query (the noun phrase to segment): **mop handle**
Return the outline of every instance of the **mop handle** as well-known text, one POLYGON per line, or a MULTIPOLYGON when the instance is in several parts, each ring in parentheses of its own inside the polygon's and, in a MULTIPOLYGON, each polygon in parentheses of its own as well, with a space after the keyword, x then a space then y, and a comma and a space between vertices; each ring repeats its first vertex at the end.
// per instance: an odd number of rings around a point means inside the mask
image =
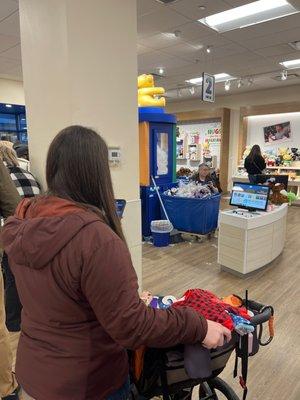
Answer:
POLYGON ((155 188, 157 194, 161 205, 165 215, 168 221, 171 223, 167 213, 164 205, 162 200, 157 186, 153 176, 151 174, 151 178, 155 188))

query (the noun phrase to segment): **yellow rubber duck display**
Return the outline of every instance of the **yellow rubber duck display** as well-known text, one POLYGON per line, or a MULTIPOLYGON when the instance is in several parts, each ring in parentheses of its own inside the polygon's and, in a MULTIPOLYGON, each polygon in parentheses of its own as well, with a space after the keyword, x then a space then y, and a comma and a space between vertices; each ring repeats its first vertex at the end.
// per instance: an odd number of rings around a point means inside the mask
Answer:
POLYGON ((138 107, 165 107, 166 102, 164 97, 157 97, 164 94, 165 92, 164 88, 160 87, 155 87, 154 79, 153 75, 149 74, 150 75, 145 74, 138 76, 138 107))

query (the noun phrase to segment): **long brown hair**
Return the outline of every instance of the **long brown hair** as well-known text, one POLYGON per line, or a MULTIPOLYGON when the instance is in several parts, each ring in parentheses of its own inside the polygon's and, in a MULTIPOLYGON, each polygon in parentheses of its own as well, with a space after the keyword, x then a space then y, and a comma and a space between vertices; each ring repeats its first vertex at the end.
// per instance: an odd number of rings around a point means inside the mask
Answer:
POLYGON ((114 195, 108 159, 108 148, 103 138, 91 129, 81 126, 74 125, 66 128, 59 132, 50 145, 47 157, 46 176, 49 194, 71 200, 100 214, 104 220, 121 239, 125 241, 120 222, 116 212, 114 195))
POLYGON ((261 156, 262 158, 262 154, 261 151, 260 146, 256 144, 255 146, 254 144, 248 156, 251 161, 253 162, 257 156, 261 156))

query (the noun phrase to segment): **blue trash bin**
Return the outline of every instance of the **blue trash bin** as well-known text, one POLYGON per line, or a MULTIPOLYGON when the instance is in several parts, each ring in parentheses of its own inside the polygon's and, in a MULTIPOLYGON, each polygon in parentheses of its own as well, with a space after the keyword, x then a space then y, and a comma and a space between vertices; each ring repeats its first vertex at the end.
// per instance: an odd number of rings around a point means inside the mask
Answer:
POLYGON ((202 234, 202 235, 210 233, 217 229, 221 195, 217 194, 205 199, 170 196, 163 194, 162 199, 169 218, 175 229, 186 232, 193 233, 202 234))
POLYGON ((156 220, 151 222, 151 229, 153 241, 154 246, 159 247, 165 247, 169 245, 170 243, 170 233, 173 229, 173 227, 171 223, 167 220, 156 220))

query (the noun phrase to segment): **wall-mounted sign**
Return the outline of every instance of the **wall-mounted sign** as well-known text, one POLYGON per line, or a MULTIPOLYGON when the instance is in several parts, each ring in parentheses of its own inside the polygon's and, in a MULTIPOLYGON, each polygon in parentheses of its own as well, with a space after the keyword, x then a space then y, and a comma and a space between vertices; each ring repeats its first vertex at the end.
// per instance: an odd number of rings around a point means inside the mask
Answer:
POLYGON ((215 77, 212 75, 205 73, 203 73, 202 78, 203 76, 202 87, 202 100, 206 102, 215 102, 215 77))

